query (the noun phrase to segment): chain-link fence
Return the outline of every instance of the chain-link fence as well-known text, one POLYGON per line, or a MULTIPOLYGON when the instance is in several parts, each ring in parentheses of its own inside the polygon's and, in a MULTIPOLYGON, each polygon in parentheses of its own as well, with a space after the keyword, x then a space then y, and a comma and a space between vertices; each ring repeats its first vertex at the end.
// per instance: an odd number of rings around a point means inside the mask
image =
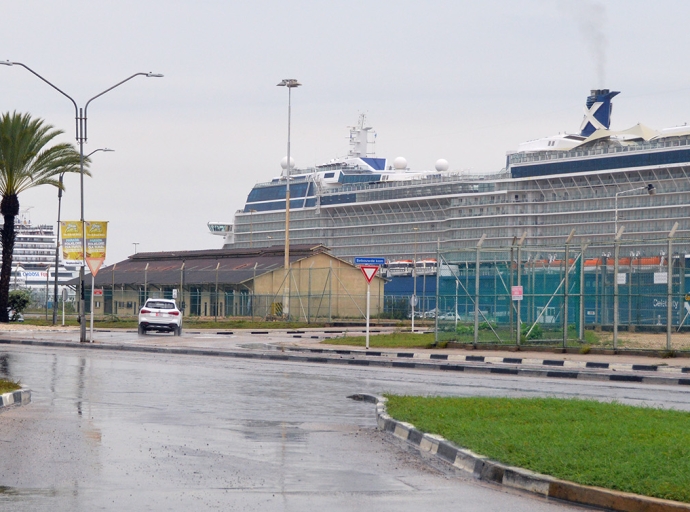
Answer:
POLYGON ((566 347, 602 346, 616 349, 627 348, 670 350, 690 349, 690 334, 686 334, 690 305, 685 299, 689 239, 667 239, 641 242, 613 239, 610 244, 571 243, 560 246, 533 246, 517 241, 510 247, 483 249, 480 244, 476 249, 446 255, 439 254, 440 267, 437 302, 430 307, 436 319, 438 340, 477 344, 545 345, 566 347))
MULTIPOLYGON (((526 237, 506 247, 483 247, 438 254, 436 270, 406 280, 393 277, 385 286, 379 279, 372 284, 371 318, 396 320, 405 326, 420 318, 425 329, 433 325, 437 342, 450 341, 461 343, 523 346, 534 345, 588 348, 679 350, 690 349, 690 303, 686 300, 690 239, 673 238, 641 241, 613 238, 607 243, 591 243, 573 240, 566 244, 535 245, 526 237)), ((213 268, 206 275, 173 269, 165 284, 153 282, 150 273, 141 275, 144 284, 100 284, 102 295, 94 296, 95 314, 133 317, 148 297, 176 298, 186 317, 273 319, 284 318, 306 322, 363 321, 366 315, 366 282, 357 268, 311 267, 291 270, 288 277, 280 269, 244 280, 235 277, 232 270, 213 268)), ((120 272, 117 277, 130 283, 137 282, 120 272)), ((86 290, 86 304, 89 309, 90 290, 86 290)))
MULTIPOLYGON (((125 317, 135 316, 148 298, 176 299, 185 316, 194 317, 269 319, 287 318, 291 320, 310 322, 327 322, 344 319, 362 322, 366 315, 367 287, 363 274, 357 268, 344 264, 340 268, 333 266, 322 268, 292 268, 287 276, 282 270, 260 274, 242 282, 230 271, 224 271, 217 281, 204 282, 196 275, 185 274, 184 279, 196 278, 196 283, 190 284, 169 282, 165 284, 145 280, 143 284, 101 284, 94 296, 94 313, 98 315, 125 317)), ((380 279, 375 279, 370 286, 370 313, 373 318, 386 318, 389 314, 386 309, 384 298, 384 282, 380 279)), ((86 289, 86 312, 90 312, 91 289, 86 289)), ((209 272, 211 279, 215 278, 215 272, 209 272)), ((122 272, 117 276, 123 278, 122 272)))

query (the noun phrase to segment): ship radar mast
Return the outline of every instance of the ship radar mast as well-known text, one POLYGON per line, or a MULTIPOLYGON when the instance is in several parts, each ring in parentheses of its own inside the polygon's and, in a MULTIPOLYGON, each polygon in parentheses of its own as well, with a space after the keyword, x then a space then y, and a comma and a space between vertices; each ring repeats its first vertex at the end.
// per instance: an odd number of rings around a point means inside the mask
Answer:
POLYGON ((357 126, 349 127, 350 131, 350 149, 348 153, 348 157, 358 157, 358 158, 375 155, 375 151, 373 151, 373 147, 375 143, 376 133, 374 132, 372 127, 365 126, 366 122, 366 114, 360 113, 357 126), (368 151, 368 144, 372 145, 372 151, 368 151))

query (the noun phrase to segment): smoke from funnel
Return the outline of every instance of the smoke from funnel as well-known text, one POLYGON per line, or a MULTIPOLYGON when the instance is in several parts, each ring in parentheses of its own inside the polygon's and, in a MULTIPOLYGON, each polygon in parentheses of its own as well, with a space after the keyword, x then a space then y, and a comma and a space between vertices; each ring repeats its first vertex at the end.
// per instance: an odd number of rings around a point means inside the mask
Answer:
POLYGON ((584 38, 594 62, 599 87, 605 87, 606 52, 607 40, 604 29, 604 25, 606 21, 606 10, 605 6, 602 2, 594 0, 573 0, 567 3, 567 10, 575 16, 579 30, 584 38))

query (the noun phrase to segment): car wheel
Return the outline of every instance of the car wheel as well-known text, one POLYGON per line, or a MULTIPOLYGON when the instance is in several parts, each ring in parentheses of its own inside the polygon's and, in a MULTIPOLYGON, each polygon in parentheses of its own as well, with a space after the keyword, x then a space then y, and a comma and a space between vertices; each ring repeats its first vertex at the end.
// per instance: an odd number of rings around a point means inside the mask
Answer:
POLYGON ((139 325, 138 328, 138 334, 143 335, 147 334, 146 333, 146 329, 141 325, 139 325))
POLYGON ((177 336, 181 336, 182 331, 181 326, 179 326, 174 329, 174 335, 177 336))

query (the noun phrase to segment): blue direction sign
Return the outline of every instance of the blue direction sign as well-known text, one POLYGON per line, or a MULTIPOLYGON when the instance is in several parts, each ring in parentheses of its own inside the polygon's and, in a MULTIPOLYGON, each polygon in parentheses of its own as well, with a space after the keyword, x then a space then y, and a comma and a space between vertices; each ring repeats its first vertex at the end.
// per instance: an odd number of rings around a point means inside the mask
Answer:
POLYGON ((386 261, 385 258, 371 257, 354 257, 354 265, 373 265, 384 266, 386 261))

